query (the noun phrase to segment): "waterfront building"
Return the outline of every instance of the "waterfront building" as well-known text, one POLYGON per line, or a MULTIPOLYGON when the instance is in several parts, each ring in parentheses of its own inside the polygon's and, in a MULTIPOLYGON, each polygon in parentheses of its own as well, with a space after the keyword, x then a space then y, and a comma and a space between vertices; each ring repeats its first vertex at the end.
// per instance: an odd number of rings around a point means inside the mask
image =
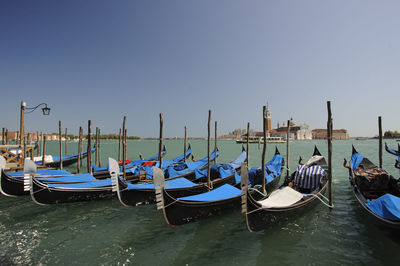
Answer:
MULTIPOLYGON (((337 140, 348 140, 349 138, 349 134, 348 134, 346 129, 338 129, 336 130, 332 130, 332 139, 337 140)), ((312 130, 312 138, 315 139, 327 139, 327 129, 316 129, 312 130)))

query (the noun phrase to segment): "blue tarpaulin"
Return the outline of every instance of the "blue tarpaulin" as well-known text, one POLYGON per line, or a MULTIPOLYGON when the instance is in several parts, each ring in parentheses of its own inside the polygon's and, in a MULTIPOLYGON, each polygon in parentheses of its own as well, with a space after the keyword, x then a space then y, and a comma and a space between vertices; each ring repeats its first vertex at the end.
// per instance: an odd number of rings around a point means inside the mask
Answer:
MULTIPOLYGON (((48 177, 55 176, 62 176, 71 175, 71 173, 65 170, 37 170, 35 176, 39 177, 44 176, 50 176, 48 177)), ((23 177, 25 173, 21 172, 10 172, 6 175, 13 177, 23 177)))
POLYGON ((83 173, 85 174, 79 174, 68 176, 52 177, 48 177, 44 178, 44 177, 35 176, 35 178, 36 178, 42 182, 84 182, 91 181, 95 181, 99 180, 97 179, 88 173, 83 173))
MULTIPOLYGON (((266 183, 267 183, 271 182, 274 178, 281 174, 282 161, 282 157, 280 154, 276 154, 265 166, 265 168, 266 174, 265 172, 266 183)), ((261 167, 252 167, 249 171, 248 176, 249 174, 249 183, 252 187, 253 186, 257 184, 261 184, 262 179, 260 179, 262 175, 262 171, 261 167)))
POLYGON ((241 195, 241 190, 234 187, 234 186, 227 184, 222 185, 224 186, 219 187, 208 192, 203 193, 191 196, 184 197, 178 198, 179 200, 188 201, 197 201, 201 202, 206 201, 217 201, 239 196, 241 195))
POLYGON ((400 198, 388 193, 372 201, 370 201, 366 203, 367 207, 373 212, 382 218, 394 221, 400 221, 400 198))
MULTIPOLYGON (((195 169, 199 169, 207 165, 208 161, 208 157, 205 157, 195 162, 181 163, 167 168, 165 172, 165 174, 166 178, 170 178, 178 176, 194 171, 195 169)), ((210 161, 214 160, 215 156, 215 152, 214 152, 210 154, 210 161)), ((217 156, 219 153, 219 151, 217 151, 217 156)))
POLYGON ((352 168, 353 170, 357 170, 360 164, 363 159, 363 156, 362 155, 358 153, 354 153, 353 155, 352 153, 351 162, 352 168))

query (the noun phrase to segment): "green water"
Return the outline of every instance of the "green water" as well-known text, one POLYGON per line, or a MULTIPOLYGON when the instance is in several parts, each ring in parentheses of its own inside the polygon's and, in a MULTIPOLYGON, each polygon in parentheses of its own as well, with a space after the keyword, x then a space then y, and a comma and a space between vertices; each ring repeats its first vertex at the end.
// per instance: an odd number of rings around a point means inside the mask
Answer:
MULTIPOLYGON (((373 162, 378 163, 378 140, 351 141, 334 141, 333 152, 334 209, 331 211, 321 204, 305 215, 284 225, 276 225, 266 230, 256 233, 250 233, 246 227, 244 217, 240 211, 175 228, 169 227, 154 205, 127 208, 121 205, 117 199, 46 206, 39 206, 32 202, 29 196, 15 198, 0 196, 0 265, 14 264, 45 265, 122 265, 126 264, 143 265, 321 265, 365 264, 385 265, 398 263, 400 256, 399 251, 400 236, 378 226, 365 216, 353 195, 348 182, 347 171, 342 165, 344 157, 349 158, 351 153, 351 144, 355 145, 358 151, 373 162)), ((299 156, 306 160, 310 157, 315 143, 323 155, 327 155, 327 145, 325 141, 291 141, 291 155, 290 166, 291 170, 295 169, 299 156)), ((140 151, 146 158, 157 153, 158 142, 147 141, 128 141, 128 158, 137 159, 140 151)), ((241 151, 241 146, 232 141, 219 141, 220 155, 218 162, 227 162, 235 158, 241 151)), ((118 149, 118 142, 103 141, 101 148, 102 165, 106 165, 108 156, 116 158, 118 149)), ((165 141, 167 148, 167 159, 183 153, 183 142, 178 140, 165 141)), ((395 157, 383 151, 384 168, 396 177, 400 176, 400 171, 393 167, 395 157)), ((190 141, 197 160, 207 154, 206 141, 190 141)), ((250 166, 261 165, 261 151, 255 143, 250 148, 250 166)), ((58 142, 48 142, 47 147, 48 154, 58 155, 58 142)), ((77 143, 68 143, 68 154, 77 152, 77 143)), ((282 155, 286 158, 286 144, 276 144, 282 155)), ((272 157, 275 145, 268 145, 267 160, 272 157)), ((398 147, 396 141, 388 141, 389 147, 398 147)), ((76 164, 67 169, 75 171, 76 164)))

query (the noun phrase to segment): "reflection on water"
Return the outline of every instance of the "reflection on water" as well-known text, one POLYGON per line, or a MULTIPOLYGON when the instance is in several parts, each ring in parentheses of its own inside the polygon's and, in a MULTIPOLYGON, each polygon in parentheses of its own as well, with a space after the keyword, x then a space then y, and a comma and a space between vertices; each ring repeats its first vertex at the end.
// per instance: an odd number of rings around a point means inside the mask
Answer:
MULTIPOLYGON (((349 159, 353 142, 358 151, 375 162, 378 162, 377 140, 359 141, 334 141, 333 163, 334 167, 334 209, 330 210, 321 204, 305 215, 283 224, 276 225, 257 233, 248 233, 242 213, 236 212, 175 228, 168 227, 159 211, 152 205, 127 208, 121 205, 117 199, 90 202, 45 206, 35 205, 28 196, 16 198, 0 196, 0 265, 25 264, 59 264, 122 265, 130 263, 144 265, 262 265, 270 264, 291 265, 389 264, 399 260, 399 235, 378 226, 367 218, 354 198, 348 182, 347 172, 342 165, 344 156, 349 159)), ((323 141, 307 141, 305 142, 291 142, 290 168, 295 169, 298 157, 308 158, 313 153, 313 145, 317 144, 322 154, 327 154, 327 144, 323 141)), ((140 151, 144 157, 156 154, 158 146, 156 141, 128 141, 128 158, 136 159, 140 151)), ((241 146, 231 141, 219 141, 220 154, 219 162, 226 162, 235 158, 241 152, 241 146)), ((118 149, 116 142, 102 141, 102 164, 106 164, 108 156, 116 157, 118 149)), ((167 158, 173 158, 183 152, 182 141, 165 141, 167 148, 167 158)), ((196 158, 205 157, 207 149, 205 141, 190 141, 196 158)), ((260 165, 262 151, 255 145, 250 145, 250 166, 260 165)), ((384 167, 393 175, 400 176, 399 170, 393 168, 394 156, 384 153, 384 167)), ((47 149, 49 153, 57 154, 58 143, 49 141, 47 149)), ((277 144, 281 154, 285 157, 286 144, 277 144)), ((267 159, 271 158, 274 151, 273 145, 268 145, 267 159)), ((68 149, 70 153, 78 148, 76 143, 70 143, 68 149)), ((394 141, 387 143, 394 147, 398 144, 394 141)), ((68 170, 75 170, 76 166, 70 166, 68 170)))

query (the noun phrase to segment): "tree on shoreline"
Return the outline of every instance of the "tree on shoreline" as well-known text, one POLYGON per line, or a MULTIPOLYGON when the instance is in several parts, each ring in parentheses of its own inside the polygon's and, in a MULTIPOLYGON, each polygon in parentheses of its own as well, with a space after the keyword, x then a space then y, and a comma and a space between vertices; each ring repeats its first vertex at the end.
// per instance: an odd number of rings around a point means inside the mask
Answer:
POLYGON ((395 131, 385 131, 384 136, 384 138, 400 138, 400 134, 397 130, 395 131))

